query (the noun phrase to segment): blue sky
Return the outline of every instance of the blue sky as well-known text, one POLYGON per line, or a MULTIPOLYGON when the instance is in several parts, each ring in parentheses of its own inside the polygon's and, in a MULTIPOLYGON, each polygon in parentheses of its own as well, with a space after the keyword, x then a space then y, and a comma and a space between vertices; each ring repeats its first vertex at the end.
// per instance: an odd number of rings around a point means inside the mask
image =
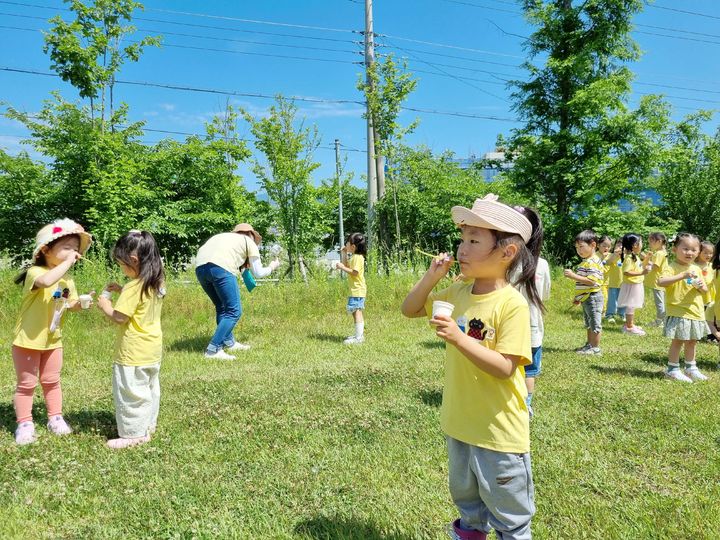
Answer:
MULTIPOLYGON (((146 0, 144 13, 137 13, 136 26, 144 33, 165 35, 162 49, 148 49, 138 64, 126 64, 119 77, 123 80, 255 94, 296 96, 322 100, 362 100, 355 86, 361 70, 361 34, 364 23, 363 0, 216 0, 205 2, 182 0, 146 0)), ((512 0, 375 0, 375 32, 380 34, 378 53, 407 57, 409 66, 419 80, 417 90, 408 98, 407 107, 501 119, 469 118, 447 114, 403 112, 400 119, 404 124, 418 117, 421 125, 407 138, 410 144, 424 144, 436 152, 451 150, 462 158, 492 150, 498 133, 508 133, 514 126, 509 93, 502 79, 523 78, 524 72, 516 66, 524 60, 521 36, 531 32, 512 0)), ((677 119, 700 108, 716 108, 720 102, 720 69, 714 59, 720 51, 720 4, 715 0, 674 1, 658 0, 637 17, 634 37, 644 52, 641 60, 630 66, 637 75, 631 105, 635 104, 643 92, 667 94, 677 119)), ((204 122, 224 109, 227 100, 260 116, 272 102, 268 99, 175 90, 142 86, 118 85, 115 96, 129 104, 131 120, 144 120, 148 129, 202 134, 204 122)), ((68 16, 60 0, 19 0, 0 4, 0 67, 49 72, 49 58, 43 53, 41 29, 49 28, 46 19, 58 14, 68 16)), ((315 156, 321 164, 314 177, 316 183, 335 174, 333 140, 341 139, 347 161, 346 170, 354 172, 356 184, 365 170, 365 130, 361 104, 296 102, 307 124, 316 124, 323 141, 315 156)), ((52 90, 60 90, 67 100, 77 99, 76 91, 56 78, 0 71, 0 99, 23 111, 36 111, 52 90)), ((28 134, 21 125, 0 117, 0 147, 17 154, 20 140, 28 134)), ((249 167, 241 167, 245 183, 251 189, 258 187, 249 167)), ((147 131, 146 141, 183 136, 147 131)), ((250 137, 248 126, 241 122, 241 135, 250 137)), ((713 131, 718 123, 714 120, 707 128, 713 131)))

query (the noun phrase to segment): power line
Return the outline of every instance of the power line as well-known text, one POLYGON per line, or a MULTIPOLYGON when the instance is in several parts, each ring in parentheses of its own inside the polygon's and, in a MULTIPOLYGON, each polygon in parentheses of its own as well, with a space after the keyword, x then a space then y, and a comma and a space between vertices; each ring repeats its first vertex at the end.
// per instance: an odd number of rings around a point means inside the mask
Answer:
POLYGON ((651 8, 669 11, 679 13, 708 18, 717 20, 720 19, 720 16, 717 16, 704 13, 685 10, 674 8, 667 7, 658 5, 653 3, 651 4, 646 0, 645 3, 646 6, 651 8))
POLYGON ((512 10, 482 5, 460 0, 442 0, 449 3, 465 5, 477 8, 482 9, 507 13, 516 14, 523 14, 515 10, 512 10))

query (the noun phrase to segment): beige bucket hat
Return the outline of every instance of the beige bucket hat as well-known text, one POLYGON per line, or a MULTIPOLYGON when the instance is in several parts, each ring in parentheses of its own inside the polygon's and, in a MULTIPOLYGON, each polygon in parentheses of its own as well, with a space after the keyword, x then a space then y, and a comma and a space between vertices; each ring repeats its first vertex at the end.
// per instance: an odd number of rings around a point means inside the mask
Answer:
POLYGON ((491 193, 480 199, 476 199, 471 209, 459 206, 452 207, 451 212, 453 220, 457 225, 467 225, 505 232, 519 234, 526 243, 532 235, 532 226, 529 220, 520 212, 514 208, 499 202, 497 195, 491 193))
POLYGON ((246 223, 242 223, 235 226, 232 232, 237 233, 247 232, 251 233, 254 239, 256 244, 260 244, 262 239, 261 235, 256 231, 254 229, 250 224, 246 223))
POLYGON ((35 247, 33 253, 33 260, 36 260, 42 248, 55 240, 64 236, 73 235, 78 235, 80 239, 80 246, 79 251, 82 256, 92 243, 92 236, 85 231, 83 227, 74 221, 68 218, 64 218, 55 221, 41 228, 36 235, 35 247))

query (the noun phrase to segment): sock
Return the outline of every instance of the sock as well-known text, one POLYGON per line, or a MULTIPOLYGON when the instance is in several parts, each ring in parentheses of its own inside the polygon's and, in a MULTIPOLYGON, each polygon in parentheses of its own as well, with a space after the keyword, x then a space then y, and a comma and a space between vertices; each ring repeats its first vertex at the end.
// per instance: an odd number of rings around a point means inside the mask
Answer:
POLYGON ((679 362, 675 363, 668 362, 667 367, 668 365, 668 372, 676 370, 679 370, 679 362))
POLYGON ((696 370, 698 369, 695 360, 691 360, 691 361, 686 360, 685 362, 685 366, 686 370, 696 370))
POLYGON ((356 322, 355 325, 355 337, 362 337, 364 333, 364 321, 362 322, 356 322))
POLYGON ((529 408, 530 407, 532 403, 533 393, 528 393, 526 400, 526 404, 529 408))

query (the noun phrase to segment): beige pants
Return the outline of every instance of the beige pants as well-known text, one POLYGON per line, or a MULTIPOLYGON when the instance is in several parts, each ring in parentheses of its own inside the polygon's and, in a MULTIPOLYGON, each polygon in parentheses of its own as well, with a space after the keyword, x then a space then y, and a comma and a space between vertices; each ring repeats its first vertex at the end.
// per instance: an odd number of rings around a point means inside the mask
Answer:
POLYGON ((135 438, 144 436, 155 430, 158 416, 160 400, 160 387, 159 378, 160 362, 145 366, 126 366, 118 364, 113 364, 113 394, 116 411, 116 419, 119 436, 125 438, 135 438))

